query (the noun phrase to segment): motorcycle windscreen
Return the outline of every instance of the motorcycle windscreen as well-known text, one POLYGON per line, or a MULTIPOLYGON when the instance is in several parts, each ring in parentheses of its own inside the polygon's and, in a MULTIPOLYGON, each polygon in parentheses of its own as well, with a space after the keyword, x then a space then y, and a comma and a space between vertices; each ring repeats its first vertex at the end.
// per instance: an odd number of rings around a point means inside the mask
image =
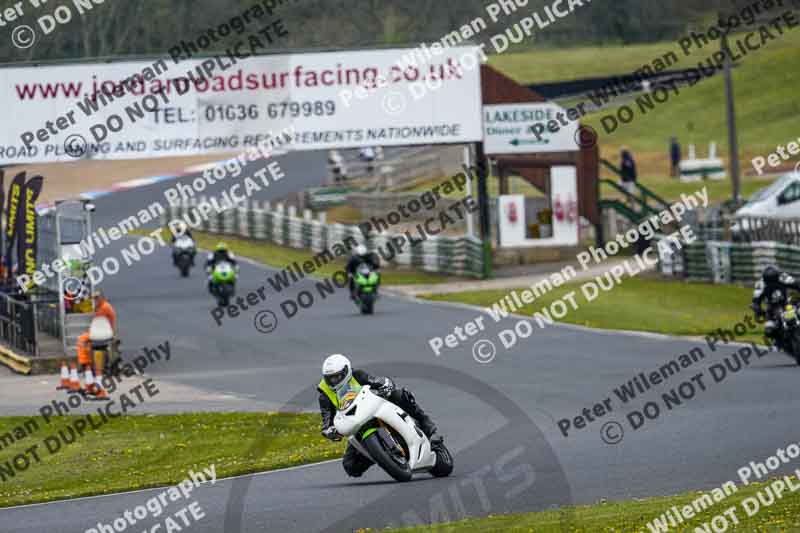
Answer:
POLYGON ((358 394, 361 390, 361 386, 350 382, 346 386, 342 387, 337 393, 337 397, 339 401, 340 410, 346 409, 352 401, 356 398, 358 394))

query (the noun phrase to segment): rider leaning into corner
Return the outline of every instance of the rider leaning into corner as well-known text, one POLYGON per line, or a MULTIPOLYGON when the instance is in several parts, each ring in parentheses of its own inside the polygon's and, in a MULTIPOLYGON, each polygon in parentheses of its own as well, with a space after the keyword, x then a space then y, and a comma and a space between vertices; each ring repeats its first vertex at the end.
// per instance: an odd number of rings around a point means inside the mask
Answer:
POLYGON ((355 283, 354 278, 357 268, 363 263, 364 263, 374 270, 378 270, 380 267, 380 260, 377 254, 373 252, 368 252, 366 246, 360 244, 355 247, 355 249, 346 266, 346 271, 348 275, 350 293, 351 299, 355 299, 355 283))
POLYGON ((780 347, 780 337, 777 325, 780 312, 789 301, 789 290, 800 291, 800 283, 792 276, 779 270, 773 266, 767 266, 762 274, 762 279, 756 282, 751 306, 757 318, 767 317, 765 325, 765 335, 776 342, 780 347), (766 300, 766 311, 762 310, 762 304, 766 300))
MULTIPOLYGON (((349 384, 356 385, 369 385, 371 391, 398 406, 411 416, 419 423, 419 427, 430 439, 437 431, 436 425, 417 403, 412 393, 405 388, 398 390, 392 380, 387 377, 375 377, 363 370, 358 369, 354 370, 348 358, 340 354, 334 354, 325 359, 322 371, 323 377, 318 386, 320 411, 322 416, 322 435, 333 441, 341 439, 333 424, 338 405, 337 392, 349 384)), ((349 476, 359 477, 374 463, 348 443, 343 459, 343 468, 349 476)))
POLYGON ((229 251, 227 245, 223 242, 219 242, 215 247, 214 251, 208 253, 207 259, 205 267, 208 275, 208 288, 209 292, 212 292, 212 278, 211 274, 215 266, 219 263, 225 261, 230 262, 237 271, 238 269, 238 263, 233 253, 229 251))

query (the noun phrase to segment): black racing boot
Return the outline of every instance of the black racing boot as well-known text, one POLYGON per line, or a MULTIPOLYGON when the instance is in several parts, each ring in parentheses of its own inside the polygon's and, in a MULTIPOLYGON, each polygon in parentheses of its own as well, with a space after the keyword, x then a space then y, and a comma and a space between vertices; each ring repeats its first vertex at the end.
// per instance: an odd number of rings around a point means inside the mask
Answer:
POLYGON ((417 419, 419 423, 421 429, 430 440, 438 429, 436 425, 428 415, 423 415, 421 418, 417 419))
POLYGON ((405 410, 417 421, 420 428, 429 439, 436 433, 437 427, 430 417, 422 409, 411 392, 404 388, 400 393, 401 397, 400 406, 405 410))

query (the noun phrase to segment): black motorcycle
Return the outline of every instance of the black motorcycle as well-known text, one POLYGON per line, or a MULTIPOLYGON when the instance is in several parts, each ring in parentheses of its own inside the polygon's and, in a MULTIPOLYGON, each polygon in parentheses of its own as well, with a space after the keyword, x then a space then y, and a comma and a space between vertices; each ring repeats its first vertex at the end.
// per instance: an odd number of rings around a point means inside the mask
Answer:
POLYGON ((196 252, 195 243, 190 237, 184 235, 177 238, 174 244, 173 252, 174 262, 175 266, 179 269, 182 277, 188 277, 190 272, 191 267, 194 263, 194 257, 196 252))

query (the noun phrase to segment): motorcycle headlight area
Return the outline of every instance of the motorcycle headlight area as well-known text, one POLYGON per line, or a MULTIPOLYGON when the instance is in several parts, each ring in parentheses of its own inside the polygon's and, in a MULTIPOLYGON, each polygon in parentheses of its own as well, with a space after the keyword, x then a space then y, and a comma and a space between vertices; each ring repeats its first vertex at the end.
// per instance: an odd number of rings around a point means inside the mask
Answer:
POLYGON ((358 395, 358 393, 354 391, 348 391, 342 399, 340 403, 341 406, 340 411, 346 411, 351 407, 358 395))
POLYGON ((351 407, 354 402, 354 399, 350 399, 350 400, 343 402, 340 410, 342 411, 346 411, 351 407))

